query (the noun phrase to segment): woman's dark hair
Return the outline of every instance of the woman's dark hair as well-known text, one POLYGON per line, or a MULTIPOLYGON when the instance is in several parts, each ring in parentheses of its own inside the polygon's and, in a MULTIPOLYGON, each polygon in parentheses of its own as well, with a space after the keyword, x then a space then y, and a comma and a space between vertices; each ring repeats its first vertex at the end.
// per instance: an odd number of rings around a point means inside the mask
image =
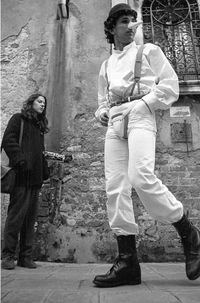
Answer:
POLYGON ((23 106, 21 111, 24 117, 29 118, 27 119, 35 120, 41 131, 41 132, 46 133, 49 131, 48 125, 48 121, 46 117, 46 113, 47 101, 46 97, 43 94, 39 93, 33 93, 23 104, 23 106), (33 102, 40 96, 44 98, 45 100, 45 106, 44 111, 40 114, 36 113, 34 109, 33 108, 33 102))
POLYGON ((133 16, 136 20, 137 16, 137 12, 132 10, 122 10, 117 12, 108 18, 104 23, 104 30, 108 43, 113 44, 114 44, 114 37, 112 33, 111 35, 111 32, 114 28, 116 24, 118 19, 122 16, 126 15, 127 16, 133 16))

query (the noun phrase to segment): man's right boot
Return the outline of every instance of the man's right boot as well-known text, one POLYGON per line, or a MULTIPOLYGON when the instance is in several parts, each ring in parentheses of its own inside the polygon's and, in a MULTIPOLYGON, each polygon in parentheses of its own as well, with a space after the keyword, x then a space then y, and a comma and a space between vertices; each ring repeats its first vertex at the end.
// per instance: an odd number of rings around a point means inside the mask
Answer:
POLYGON ((123 236, 117 236, 118 248, 119 254, 110 270, 106 274, 102 275, 98 275, 94 278, 93 283, 98 287, 111 287, 123 285, 134 285, 141 284, 141 271, 137 256, 135 236, 131 235, 126 236, 122 235, 123 236))

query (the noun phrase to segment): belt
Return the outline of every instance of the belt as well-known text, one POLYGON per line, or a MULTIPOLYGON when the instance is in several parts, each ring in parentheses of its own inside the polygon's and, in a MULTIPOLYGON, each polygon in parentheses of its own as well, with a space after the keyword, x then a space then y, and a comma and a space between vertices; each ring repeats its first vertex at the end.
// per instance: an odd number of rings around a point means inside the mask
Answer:
POLYGON ((147 94, 141 94, 136 96, 130 96, 125 98, 119 99, 121 100, 116 100, 116 101, 110 104, 109 105, 110 109, 111 108, 115 106, 118 106, 122 104, 130 102, 136 100, 140 99, 147 94))

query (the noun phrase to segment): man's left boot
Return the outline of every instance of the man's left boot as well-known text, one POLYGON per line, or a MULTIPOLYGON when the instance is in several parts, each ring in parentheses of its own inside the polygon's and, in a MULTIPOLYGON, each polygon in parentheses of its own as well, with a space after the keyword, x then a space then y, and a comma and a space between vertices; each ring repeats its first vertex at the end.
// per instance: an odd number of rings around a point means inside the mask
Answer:
POLYGON ((118 248, 119 254, 110 270, 106 274, 98 275, 94 278, 93 283, 98 287, 113 287, 123 285, 134 285, 141 284, 141 271, 137 256, 136 248, 135 235, 123 235, 117 236, 118 248))
POLYGON ((188 279, 193 280, 197 279, 200 275, 200 232, 197 227, 193 226, 185 214, 184 214, 181 220, 173 224, 181 238, 184 250, 186 267, 186 274, 188 278, 188 279))

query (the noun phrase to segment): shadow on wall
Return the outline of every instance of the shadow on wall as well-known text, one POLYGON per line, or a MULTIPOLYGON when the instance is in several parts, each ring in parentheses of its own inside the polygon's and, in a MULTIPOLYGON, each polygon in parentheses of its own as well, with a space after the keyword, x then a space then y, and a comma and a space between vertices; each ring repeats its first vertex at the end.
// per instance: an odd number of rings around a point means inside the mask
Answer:
MULTIPOLYGON (((57 14, 56 19, 54 25, 50 57, 49 66, 49 76, 47 94, 48 99, 50 104, 48 110, 48 114, 50 126, 50 133, 47 139, 47 145, 49 150, 54 151, 59 151, 60 145, 62 134, 62 126, 66 108, 69 108, 70 98, 70 90, 72 86, 72 56, 74 29, 74 18, 69 17, 69 9, 67 5, 63 4, 63 2, 70 2, 68 1, 59 1, 57 8, 57 14)), ((67 123, 66 121, 63 122, 67 123)))

